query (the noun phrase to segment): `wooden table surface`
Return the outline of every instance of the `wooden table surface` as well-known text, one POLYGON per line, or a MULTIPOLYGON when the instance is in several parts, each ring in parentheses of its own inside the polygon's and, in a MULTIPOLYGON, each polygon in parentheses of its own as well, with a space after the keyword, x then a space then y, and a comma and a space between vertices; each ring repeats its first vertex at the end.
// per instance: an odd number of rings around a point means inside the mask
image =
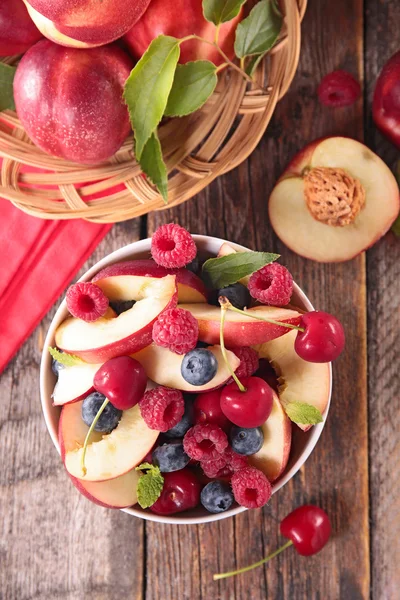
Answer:
POLYGON ((392 600, 400 598, 400 440, 399 338, 400 242, 391 232, 366 254, 344 264, 320 265, 294 255, 277 240, 268 222, 267 199, 273 185, 292 155, 306 143, 323 135, 344 134, 363 140, 392 166, 398 154, 375 130, 371 117, 371 97, 376 77, 385 61, 399 48, 400 1, 391 0, 311 0, 304 23, 301 60, 295 81, 279 107, 263 140, 249 160, 233 172, 219 179, 199 196, 181 207, 115 226, 84 268, 117 248, 152 233, 159 224, 175 220, 193 231, 223 237, 257 249, 278 252, 317 307, 338 315, 347 330, 347 352, 334 364, 334 388, 331 412, 320 442, 300 473, 273 498, 265 509, 247 512, 235 518, 199 526, 166 526, 143 522, 121 512, 99 508, 81 497, 69 482, 48 435, 41 412, 38 387, 40 342, 54 312, 49 315, 1 376, 0 447, 0 598, 10 600, 102 599, 173 600, 312 600, 357 600, 361 599, 392 600), (322 553, 309 559, 299 557, 292 548, 264 568, 229 580, 214 583, 211 574, 255 561, 280 544, 278 521, 293 509, 309 501, 324 507, 332 518, 334 537, 322 553), (337 68, 347 69, 364 82, 364 97, 351 107, 333 110, 319 105, 315 88, 323 75, 337 68))

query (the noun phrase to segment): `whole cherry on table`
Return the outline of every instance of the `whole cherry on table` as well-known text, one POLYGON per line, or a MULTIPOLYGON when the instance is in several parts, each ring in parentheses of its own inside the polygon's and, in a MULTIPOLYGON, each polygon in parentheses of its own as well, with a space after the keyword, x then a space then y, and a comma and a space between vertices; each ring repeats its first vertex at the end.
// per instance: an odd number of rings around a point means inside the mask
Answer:
POLYGON ((280 523, 280 531, 283 536, 290 540, 266 557, 257 562, 243 568, 224 573, 214 574, 213 579, 218 580, 246 572, 264 564, 282 552, 290 546, 293 545, 298 553, 303 556, 310 556, 319 552, 328 543, 331 533, 331 524, 327 513, 322 509, 314 505, 304 505, 297 508, 286 516, 280 523))

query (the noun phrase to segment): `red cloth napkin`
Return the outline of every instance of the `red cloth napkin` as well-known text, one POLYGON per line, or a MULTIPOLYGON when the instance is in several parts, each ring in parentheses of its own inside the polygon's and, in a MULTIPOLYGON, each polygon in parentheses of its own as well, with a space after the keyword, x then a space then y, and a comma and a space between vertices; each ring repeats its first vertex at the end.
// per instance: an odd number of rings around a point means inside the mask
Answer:
POLYGON ((47 221, 32 217, 20 211, 7 201, 0 198, 0 373, 45 315, 102 239, 113 225, 98 225, 81 220, 61 221, 47 221))

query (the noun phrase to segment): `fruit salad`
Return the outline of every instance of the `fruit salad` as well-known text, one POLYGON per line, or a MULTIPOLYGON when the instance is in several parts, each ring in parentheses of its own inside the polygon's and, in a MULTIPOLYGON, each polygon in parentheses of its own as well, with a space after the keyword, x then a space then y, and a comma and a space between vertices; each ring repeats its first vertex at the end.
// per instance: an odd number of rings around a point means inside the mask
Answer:
POLYGON ((95 503, 112 508, 125 508, 137 505, 162 516, 199 508, 217 515, 237 505, 257 509, 268 503, 273 487, 285 471, 290 456, 293 427, 305 431, 323 420, 329 397, 330 380, 329 363, 341 354, 345 342, 342 324, 333 316, 319 310, 306 313, 292 305, 293 279, 288 269, 278 262, 279 256, 266 252, 238 252, 225 242, 215 258, 200 257, 194 240, 187 230, 174 223, 161 226, 152 236, 150 257, 115 263, 99 271, 91 281, 74 284, 67 290, 66 303, 70 315, 56 328, 55 347, 49 348, 55 380, 52 403, 60 408, 59 439, 63 463, 75 487, 95 503))

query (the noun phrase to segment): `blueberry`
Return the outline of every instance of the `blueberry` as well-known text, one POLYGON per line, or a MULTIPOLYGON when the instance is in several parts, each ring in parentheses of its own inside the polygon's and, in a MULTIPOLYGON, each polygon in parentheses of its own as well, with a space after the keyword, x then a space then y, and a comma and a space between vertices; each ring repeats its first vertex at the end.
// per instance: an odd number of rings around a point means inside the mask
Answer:
POLYGON ((218 364, 214 354, 208 350, 200 348, 201 349, 195 349, 189 352, 184 356, 181 367, 181 373, 183 378, 192 385, 196 386, 200 386, 204 385, 213 379, 217 372, 218 364))
POLYGON ((64 365, 54 359, 52 361, 52 370, 54 374, 55 374, 58 379, 59 376, 59 372, 65 368, 65 365, 64 365))
POLYGON ((209 344, 206 343, 201 341, 198 341, 196 345, 196 348, 208 348, 209 344))
MULTIPOLYGON (((95 426, 94 430, 100 432, 109 433, 117 427, 122 415, 122 411, 117 409, 109 402, 105 408, 95 426)), ((81 412, 83 420, 89 428, 105 399, 104 395, 98 392, 94 392, 86 397, 83 402, 81 412)))
POLYGON ((251 297, 249 291, 245 286, 240 283, 236 283, 229 286, 222 288, 218 290, 218 296, 225 296, 230 301, 232 305, 239 309, 243 309, 244 307, 248 307, 251 301, 251 297))
POLYGON ((152 453, 152 461, 159 466, 161 472, 167 473, 181 470, 182 469, 187 466, 190 461, 190 457, 184 452, 182 441, 175 441, 173 442, 169 442, 157 447, 152 453))
POLYGON ((198 257, 196 256, 190 263, 186 265, 186 269, 196 274, 197 274, 200 268, 200 262, 198 257))
POLYGON ((201 503, 206 509, 208 511, 212 513, 219 513, 228 510, 234 502, 234 497, 231 488, 226 482, 220 481, 212 481, 204 487, 201 493, 201 503))
POLYGON ((130 300, 128 301, 122 301, 110 302, 110 307, 119 315, 124 312, 130 309, 135 304, 135 300, 130 300))
POLYGON ((185 397, 185 411, 181 421, 171 429, 163 434, 168 438, 182 438, 193 424, 193 400, 189 397, 185 397))
POLYGON ((261 427, 251 428, 247 428, 239 427, 234 425, 231 429, 230 434, 230 440, 233 450, 239 454, 248 456, 257 453, 262 447, 264 440, 263 433, 261 427))

